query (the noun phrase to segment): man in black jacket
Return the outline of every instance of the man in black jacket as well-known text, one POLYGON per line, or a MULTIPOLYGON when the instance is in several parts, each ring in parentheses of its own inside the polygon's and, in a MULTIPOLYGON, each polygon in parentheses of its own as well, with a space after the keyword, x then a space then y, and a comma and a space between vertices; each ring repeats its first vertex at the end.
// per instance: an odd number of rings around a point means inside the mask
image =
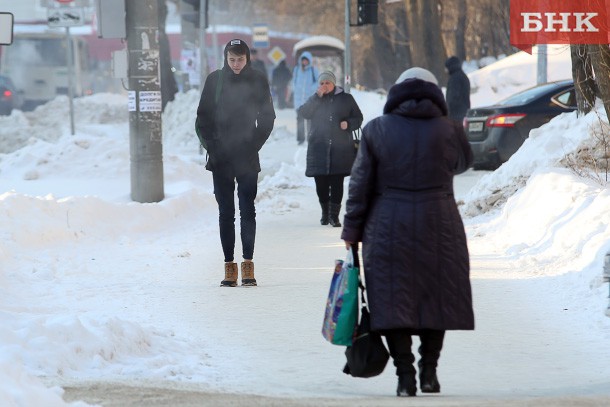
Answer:
POLYGON ((206 169, 212 172, 215 197, 219 207, 220 237, 224 255, 225 267, 225 276, 220 285, 226 287, 235 287, 237 283, 238 268, 234 260, 235 236, 235 209, 234 194, 236 181, 240 212, 241 236, 244 260, 241 264, 242 286, 255 286, 253 258, 256 226, 254 201, 257 193, 257 181, 260 170, 259 152, 273 129, 275 115, 268 82, 265 75, 251 67, 249 46, 242 40, 235 39, 228 42, 224 50, 224 65, 222 69, 213 72, 206 78, 197 112, 198 130, 205 142, 209 157, 206 169))
POLYGON ((448 117, 461 124, 465 116, 467 111, 470 107, 470 83, 469 79, 462 69, 460 58, 453 56, 446 60, 445 65, 449 74, 449 78, 446 93, 446 99, 448 107, 448 117))

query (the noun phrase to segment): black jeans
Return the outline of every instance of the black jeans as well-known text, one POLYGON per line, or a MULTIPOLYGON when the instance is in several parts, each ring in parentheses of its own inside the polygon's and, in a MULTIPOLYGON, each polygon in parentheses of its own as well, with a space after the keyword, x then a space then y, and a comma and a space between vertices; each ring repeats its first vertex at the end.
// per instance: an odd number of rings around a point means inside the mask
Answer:
POLYGON ((222 172, 214 171, 213 176, 214 193, 219 209, 219 220, 220 236, 225 262, 231 262, 234 260, 235 238, 235 201, 234 197, 235 185, 237 181, 237 192, 240 212, 241 238, 244 259, 253 259, 254 248, 256 229, 256 217, 254 201, 257 194, 257 185, 258 173, 249 173, 236 177, 228 176, 222 172))
POLYGON ((316 186, 316 190, 320 203, 326 203, 330 202, 336 204, 341 204, 344 190, 343 185, 345 177, 340 175, 327 175, 323 176, 315 176, 314 178, 316 186))

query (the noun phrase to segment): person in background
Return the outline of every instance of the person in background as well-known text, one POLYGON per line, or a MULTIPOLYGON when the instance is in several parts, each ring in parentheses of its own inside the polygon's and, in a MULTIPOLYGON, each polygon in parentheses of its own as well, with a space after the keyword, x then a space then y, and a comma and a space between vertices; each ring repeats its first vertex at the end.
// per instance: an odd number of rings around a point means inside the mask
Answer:
POLYGON ((278 66, 273 69, 272 74, 272 88, 277 100, 278 108, 283 109, 288 107, 287 98, 288 98, 287 89, 291 79, 292 79, 292 75, 289 69, 286 64, 285 59, 279 62, 278 66))
POLYGON ((305 140, 306 130, 306 126, 305 119, 298 114, 299 108, 306 102, 309 97, 315 93, 318 87, 318 70, 312 64, 312 56, 310 52, 306 51, 300 55, 297 65, 294 67, 292 76, 293 86, 293 95, 294 107, 297 112, 297 141, 299 145, 303 144, 305 140))
POLYGON ((347 247, 362 241, 363 264, 372 329, 385 335, 398 378, 397 396, 415 396, 417 389, 415 358, 411 351, 413 334, 420 336, 419 383, 422 393, 440 393, 437 369, 446 330, 473 330, 474 326, 468 250, 465 231, 453 193, 453 177, 467 170, 474 158, 462 126, 447 118, 447 106, 434 74, 416 66, 402 73, 395 85, 391 87, 381 116, 370 121, 363 129, 359 150, 351 174, 342 238, 347 247))
POLYGON ((446 59, 445 66, 449 74, 449 78, 446 91, 446 99, 448 107, 448 116, 461 124, 470 106, 470 82, 468 77, 462 69, 460 59, 455 56, 446 59))
POLYGON ((206 169, 212 172, 214 193, 219 209, 220 238, 223 251, 225 276, 221 283, 222 287, 233 287, 237 285, 238 268, 234 260, 235 236, 235 209, 234 194, 236 182, 240 213, 241 237, 244 259, 241 265, 242 286, 256 286, 253 258, 256 229, 255 199, 257 194, 257 186, 258 174, 261 170, 259 158, 259 152, 271 133, 274 125, 275 113, 266 76, 252 68, 249 47, 243 40, 235 39, 227 43, 224 50, 224 67, 208 75, 203 88, 197 112, 197 124, 199 132, 205 140, 209 157, 206 169))
POLYGON ((298 115, 311 121, 311 130, 309 134, 306 161, 306 176, 314 177, 318 198, 322 209, 321 224, 326 225, 330 223, 333 227, 341 227, 339 216, 343 195, 343 186, 344 178, 350 173, 356 152, 352 132, 360 127, 363 121, 363 116, 353 96, 336 85, 336 77, 331 71, 324 71, 318 78, 319 86, 316 91, 298 110, 298 115))
POLYGON ((258 58, 258 52, 256 49, 252 49, 251 52, 251 65, 253 69, 257 70, 265 75, 266 79, 268 76, 266 66, 263 60, 259 59, 258 58))

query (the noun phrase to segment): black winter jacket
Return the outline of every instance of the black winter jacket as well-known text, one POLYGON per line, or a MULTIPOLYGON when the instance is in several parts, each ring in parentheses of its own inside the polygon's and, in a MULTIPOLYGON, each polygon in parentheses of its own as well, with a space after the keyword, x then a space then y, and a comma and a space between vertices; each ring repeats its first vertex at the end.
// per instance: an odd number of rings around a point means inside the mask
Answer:
POLYGON ((308 145, 306 163, 306 176, 311 177, 326 175, 349 175, 355 158, 356 151, 353 139, 352 132, 360 127, 363 120, 363 116, 352 95, 344 92, 341 87, 335 87, 335 91, 320 97, 314 94, 298 109, 298 114, 307 119, 311 120, 311 127, 308 137, 308 145), (342 121, 348 121, 348 127, 345 131, 339 127, 342 121))
POLYGON ((268 83, 265 75, 257 70, 252 69, 249 62, 239 75, 232 72, 225 60, 225 66, 220 70, 212 72, 206 79, 197 111, 200 132, 208 145, 209 160, 205 168, 211 171, 221 171, 230 176, 237 176, 250 172, 260 172, 259 151, 267 140, 273 128, 275 113, 268 83), (222 83, 219 88, 218 103, 216 103, 216 94, 222 74, 222 83))
POLYGON ((459 59, 456 57, 451 57, 446 61, 445 65, 449 72, 449 76, 446 93, 446 97, 448 108, 448 116, 452 119, 461 123, 467 112, 470 107, 470 82, 467 76, 463 71, 459 59))
POLYGON ((446 117, 447 109, 443 94, 436 85, 417 79, 410 79, 391 87, 383 116, 372 120, 364 128, 359 150, 351 175, 342 239, 353 242, 362 242, 363 263, 373 330, 409 328, 446 330, 459 329, 475 329, 469 275, 469 258, 464 227, 453 194, 453 176, 466 170, 472 162, 472 153, 462 128, 446 117))

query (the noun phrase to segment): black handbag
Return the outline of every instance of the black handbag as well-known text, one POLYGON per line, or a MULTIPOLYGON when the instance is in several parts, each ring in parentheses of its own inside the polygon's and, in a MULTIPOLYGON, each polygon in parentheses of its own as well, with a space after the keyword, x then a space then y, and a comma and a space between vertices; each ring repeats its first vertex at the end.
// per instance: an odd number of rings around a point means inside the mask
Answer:
MULTIPOLYGON (((364 294, 365 288, 360 277, 359 282, 362 303, 360 319, 352 345, 347 347, 345 353, 347 360, 343 372, 354 377, 367 378, 376 376, 382 373, 389 359, 389 353, 384 344, 381 336, 379 332, 371 331, 370 326, 370 316, 364 294)), ((358 261, 355 259, 354 264, 358 261)))

